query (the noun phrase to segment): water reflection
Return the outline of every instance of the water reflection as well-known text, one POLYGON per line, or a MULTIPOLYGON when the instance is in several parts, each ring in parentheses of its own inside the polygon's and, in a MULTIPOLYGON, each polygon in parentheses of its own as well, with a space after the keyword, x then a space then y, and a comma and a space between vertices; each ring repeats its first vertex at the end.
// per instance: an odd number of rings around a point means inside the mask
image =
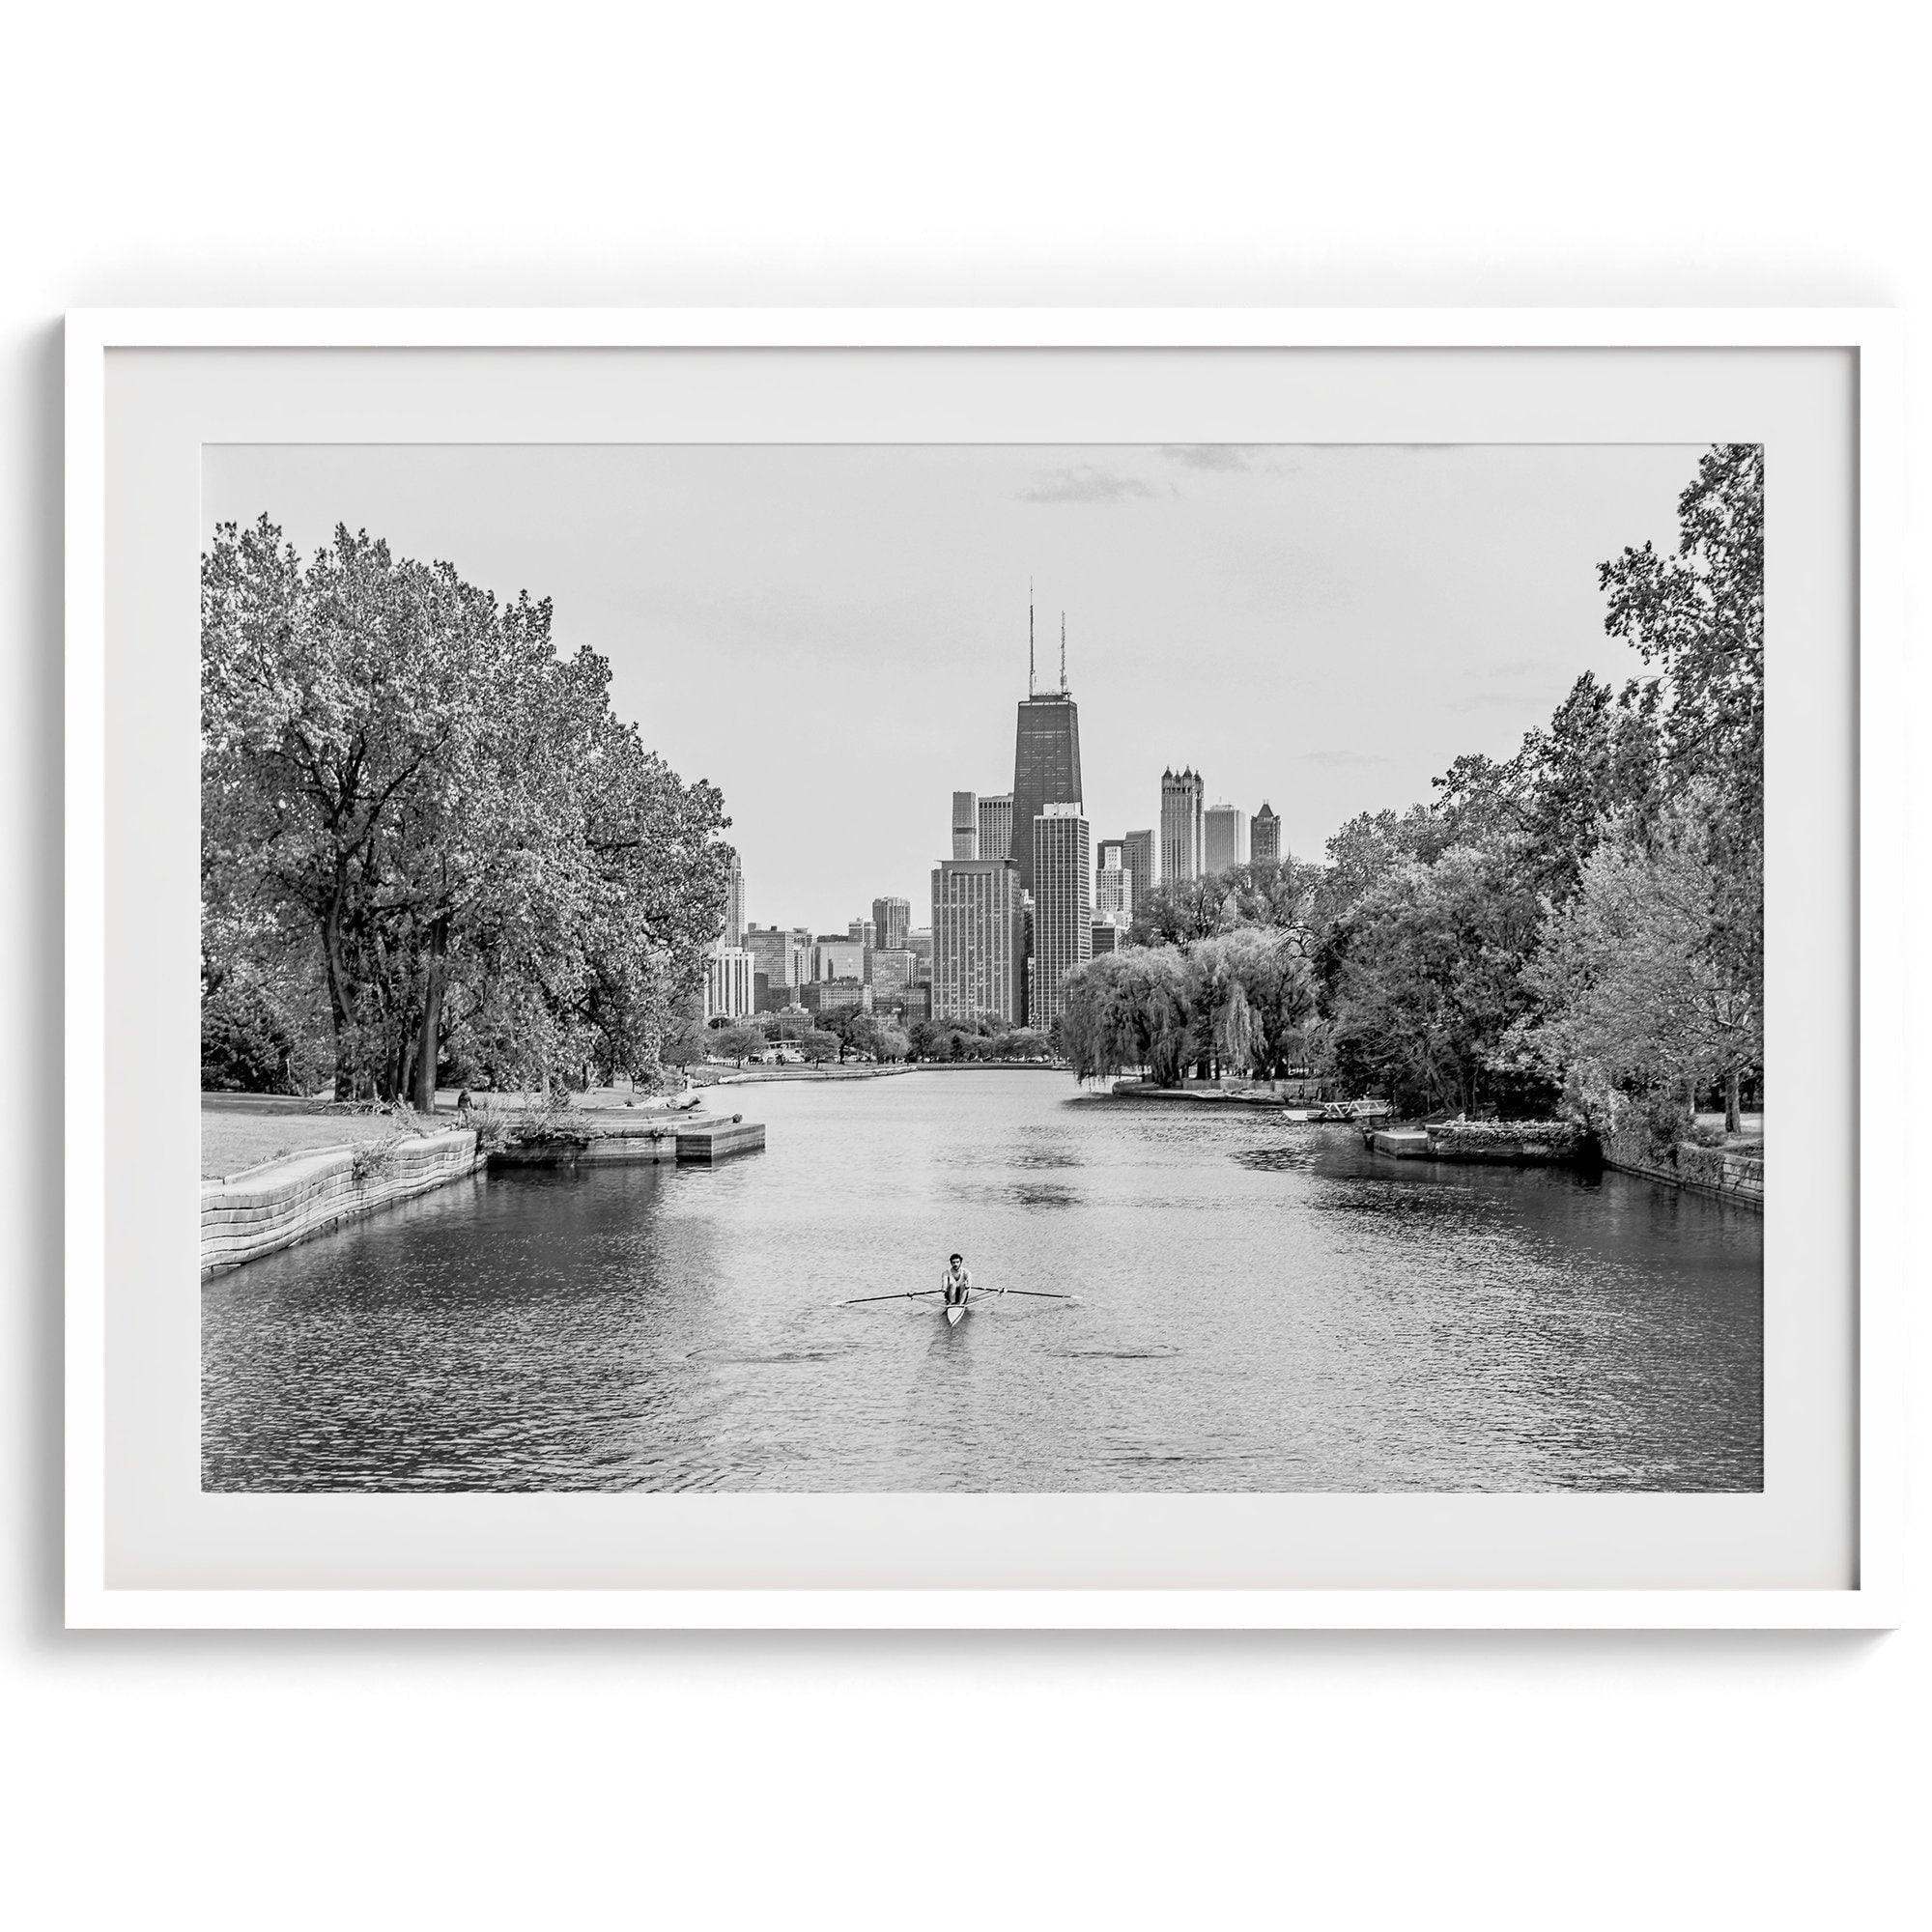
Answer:
POLYGON ((212 1489, 1328 1490, 1757 1489, 1761 1482, 1761 1222, 1745 1212, 1622 1177, 1374 1162, 1350 1133, 1252 1115, 1083 1103, 1057 1075, 978 1072, 753 1090, 769 1151, 714 1171, 521 1171, 449 1189, 205 1286, 203 1480, 212 1489), (955 1247, 983 1282, 1071 1293, 1074 1302, 1003 1297, 948 1330, 925 1301, 838 1307, 842 1297, 929 1287, 955 1247))

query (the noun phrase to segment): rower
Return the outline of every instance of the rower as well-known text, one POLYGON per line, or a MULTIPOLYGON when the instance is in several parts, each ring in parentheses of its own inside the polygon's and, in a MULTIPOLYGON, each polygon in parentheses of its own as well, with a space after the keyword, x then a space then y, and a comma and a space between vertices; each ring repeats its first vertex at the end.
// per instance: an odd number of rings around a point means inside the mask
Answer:
MULTIPOLYGON (((965 1306, 976 1284, 960 1254, 954 1253, 949 1259, 948 1268, 942 1273, 941 1292, 944 1303, 949 1306, 965 1306)), ((995 1292, 1006 1293, 1003 1287, 995 1292)))

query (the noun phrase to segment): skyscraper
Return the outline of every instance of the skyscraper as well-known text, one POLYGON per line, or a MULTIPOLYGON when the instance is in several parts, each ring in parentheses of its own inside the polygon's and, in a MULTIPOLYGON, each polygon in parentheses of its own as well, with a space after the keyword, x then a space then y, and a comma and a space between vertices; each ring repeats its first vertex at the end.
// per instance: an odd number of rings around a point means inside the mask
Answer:
POLYGON ((848 924, 848 937, 870 950, 876 943, 876 930, 873 921, 862 918, 852 920, 848 924))
POLYGON ((745 924, 745 886, 741 861, 734 849, 730 860, 722 941, 727 948, 736 949, 741 945, 745 924))
POLYGON ((956 860, 971 860, 979 857, 979 803, 977 794, 972 791, 955 790, 952 794, 952 857, 956 860))
POLYGON ((862 938, 835 935, 821 935, 814 941, 812 980, 819 981, 849 978, 864 983, 867 949, 862 938))
POLYGON ((1021 1017, 1025 969, 1018 872, 1010 859, 982 859, 971 861, 943 861, 931 871, 934 1018, 968 1017, 984 1011, 1013 1022, 1021 1017))
POLYGON ((752 952, 722 944, 712 947, 705 959, 704 1016, 707 1021, 716 1018, 741 1018, 753 1012, 755 1007, 754 963, 752 952))
POLYGON ((1280 827, 1281 820, 1265 800, 1251 821, 1251 854, 1255 864, 1279 863, 1282 857, 1280 827))
POLYGON ((1045 1030, 1064 1009, 1064 976, 1093 956, 1090 827, 1076 804, 1049 804, 1034 821, 1033 985, 1036 996, 1027 1015, 1030 1026, 1045 1030))
POLYGON ((1096 915, 1122 915, 1122 923, 1130 922, 1135 908, 1132 878, 1126 867, 1123 842, 1119 840, 1101 842, 1094 883, 1094 909, 1096 915))
POLYGON ((1120 842, 1122 848, 1124 865, 1132 884, 1132 907, 1137 912, 1145 907, 1158 877, 1156 837, 1151 828, 1127 832, 1120 842))
POLYGON ((1002 795, 982 795, 979 797, 977 811, 978 851, 970 856, 992 857, 1010 855, 1013 839, 1013 798, 1010 793, 1002 795))
POLYGON ((880 950, 899 950, 905 947, 910 925, 910 905, 906 898, 895 896, 876 897, 872 902, 873 945, 880 950))
POLYGON ((742 946, 753 958, 755 975, 765 979, 774 994, 795 987, 810 977, 810 959, 809 948, 801 944, 795 932, 775 927, 761 927, 754 924, 747 926, 742 946))
POLYGON ((1083 801, 1077 707, 1066 687, 1065 623, 1063 614, 1060 689, 1042 694, 1035 688, 1031 609, 1029 625, 1029 696, 1018 705, 1015 742, 1011 854, 1019 869, 1022 889, 1033 889, 1034 823, 1050 804, 1080 807, 1083 801))
POLYGON ((904 1007, 906 990, 914 981, 918 960, 908 948, 875 950, 871 957, 871 983, 876 1009, 904 1007))
POLYGON ((1246 824, 1243 814, 1232 804, 1224 802, 1206 811, 1204 824, 1205 870, 1210 874, 1220 872, 1246 860, 1246 824))
POLYGON ((1167 769, 1162 777, 1160 873, 1164 883, 1176 883, 1202 877, 1205 867, 1204 780, 1190 768, 1178 773, 1167 769))

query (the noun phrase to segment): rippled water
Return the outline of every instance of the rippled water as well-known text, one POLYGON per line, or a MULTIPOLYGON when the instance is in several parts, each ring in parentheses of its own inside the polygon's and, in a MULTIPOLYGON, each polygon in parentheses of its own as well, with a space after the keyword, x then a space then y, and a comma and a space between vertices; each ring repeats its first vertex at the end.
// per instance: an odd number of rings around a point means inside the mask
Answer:
POLYGON ((1086 1099, 1060 1074, 960 1071, 745 1090, 746 1111, 768 1122, 768 1151, 717 1168, 515 1172, 463 1183, 204 1286, 204 1484, 221 1490, 538 1490, 714 1487, 831 1491, 1753 1490, 1761 1487, 1761 1220, 1747 1212, 1625 1177, 1379 1161, 1349 1130, 1290 1124, 1271 1115, 1086 1099), (956 1247, 982 1282, 1076 1293, 1069 1303, 1005 1296, 949 1331, 928 1301, 840 1308, 840 1297, 928 1287, 956 1247))

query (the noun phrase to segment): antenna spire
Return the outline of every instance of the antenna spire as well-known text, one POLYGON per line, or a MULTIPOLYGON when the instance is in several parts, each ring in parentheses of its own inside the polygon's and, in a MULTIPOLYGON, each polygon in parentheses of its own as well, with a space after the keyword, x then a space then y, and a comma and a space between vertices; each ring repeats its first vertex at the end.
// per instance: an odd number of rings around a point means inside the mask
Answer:
POLYGON ((1035 625, 1034 583, 1030 576, 1029 584, 1029 694, 1030 697, 1036 694, 1035 652, 1035 625))
POLYGON ((1063 609, 1061 615, 1060 687, 1063 695, 1066 689, 1065 643, 1065 614, 1063 609))

